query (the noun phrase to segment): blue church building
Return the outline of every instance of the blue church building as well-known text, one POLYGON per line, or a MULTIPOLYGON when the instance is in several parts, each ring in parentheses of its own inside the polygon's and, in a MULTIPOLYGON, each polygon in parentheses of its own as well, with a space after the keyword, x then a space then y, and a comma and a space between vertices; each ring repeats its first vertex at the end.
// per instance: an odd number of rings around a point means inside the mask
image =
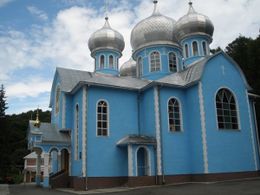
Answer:
MULTIPOLYGON (((244 74, 236 62, 223 51, 214 54, 210 53, 209 45, 212 41, 214 26, 208 17, 195 11, 191 2, 187 13, 177 21, 160 13, 157 7, 157 1, 154 1, 154 10, 152 14, 135 25, 131 33, 131 44, 133 52, 130 60, 119 67, 118 63, 125 45, 123 36, 110 26, 108 17, 106 17, 104 26, 91 35, 88 44, 92 56, 95 60, 95 72, 90 72, 71 69, 57 68, 53 81, 50 100, 50 106, 52 110, 51 123, 41 123, 38 119, 29 121, 28 136, 28 147, 37 153, 39 166, 41 153, 44 157, 44 164, 43 187, 73 187, 77 189, 87 189, 120 186, 134 186, 196 181, 212 181, 259 176, 260 163, 259 156, 259 143, 254 101, 257 96, 253 94, 244 74), (52 162, 52 170, 47 169, 52 162)), ((38 169, 36 183, 40 184, 40 169, 38 169)))

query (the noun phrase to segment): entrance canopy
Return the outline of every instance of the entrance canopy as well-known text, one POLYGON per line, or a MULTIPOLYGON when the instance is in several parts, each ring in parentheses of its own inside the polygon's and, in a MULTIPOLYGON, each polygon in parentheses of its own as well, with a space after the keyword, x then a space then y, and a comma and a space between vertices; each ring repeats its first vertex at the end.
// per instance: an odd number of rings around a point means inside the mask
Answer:
POLYGON ((128 135, 117 142, 117 146, 126 146, 130 144, 137 145, 156 145, 156 139, 154 137, 142 135, 128 135))

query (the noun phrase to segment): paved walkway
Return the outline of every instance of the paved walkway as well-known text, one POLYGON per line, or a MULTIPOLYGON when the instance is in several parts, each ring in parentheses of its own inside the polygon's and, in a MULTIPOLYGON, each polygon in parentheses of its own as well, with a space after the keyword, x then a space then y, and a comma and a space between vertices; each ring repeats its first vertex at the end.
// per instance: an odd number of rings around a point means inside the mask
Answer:
POLYGON ((0 195, 9 195, 10 194, 8 185, 6 184, 0 184, 0 195))
POLYGON ((40 187, 36 187, 35 185, 8 185, 0 185, 0 195, 62 195, 85 194, 94 194, 125 195, 176 195, 237 195, 260 195, 260 178, 253 179, 236 181, 231 181, 212 183, 190 183, 175 185, 156 186, 137 188, 115 188, 94 190, 84 191, 76 191, 68 189, 62 189, 56 190, 48 189, 44 189, 40 187))

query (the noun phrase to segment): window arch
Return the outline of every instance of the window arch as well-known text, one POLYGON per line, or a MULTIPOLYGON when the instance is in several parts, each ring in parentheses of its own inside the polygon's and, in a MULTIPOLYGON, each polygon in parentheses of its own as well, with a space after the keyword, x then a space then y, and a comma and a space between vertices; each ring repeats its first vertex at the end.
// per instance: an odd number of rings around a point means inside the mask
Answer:
POLYGON ((193 56, 198 56, 199 55, 198 52, 198 44, 195 40, 194 42, 193 40, 192 45, 193 56))
POLYGON ((109 58, 109 68, 113 68, 114 64, 114 59, 113 55, 110 55, 109 58))
POLYGON ((108 124, 109 110, 107 102, 103 100, 102 100, 98 102, 97 107, 97 136, 108 136, 108 124))
POLYGON ((100 57, 100 69, 104 68, 105 64, 105 57, 106 56, 102 55, 100 57))
POLYGON ((59 84, 56 89, 55 98, 55 113, 57 114, 59 112, 60 108, 60 96, 61 92, 59 84))
POLYGON ((171 98, 168 102, 168 117, 169 131, 173 132, 177 131, 181 131, 181 120, 180 105, 177 99, 175 98, 171 98))
POLYGON ((171 52, 168 54, 169 62, 169 68, 170 72, 177 72, 177 58, 175 53, 171 52))
POLYGON ((184 49, 185 53, 184 51, 185 57, 186 58, 190 57, 189 56, 189 51, 188 44, 186 44, 184 45, 184 49))
POLYGON ((157 51, 155 51, 151 53, 150 56, 150 70, 151 72, 160 71, 160 53, 157 51))
POLYGON ((138 70, 137 75, 139 77, 141 77, 143 74, 143 64, 142 57, 139 57, 137 61, 137 66, 138 64, 137 68, 137 72, 138 70))
POLYGON ((230 90, 226 89, 223 88, 218 91, 216 95, 216 106, 217 114, 218 128, 221 129, 238 129, 239 127, 238 120, 237 107, 236 102, 234 96, 230 90))
POLYGON ((207 45, 205 41, 202 42, 202 47, 203 55, 207 55, 207 45))
POLYGON ((78 104, 76 104, 75 109, 75 116, 74 131, 74 143, 75 141, 74 145, 75 149, 74 152, 74 156, 75 160, 78 160, 78 156, 79 140, 79 108, 78 104))

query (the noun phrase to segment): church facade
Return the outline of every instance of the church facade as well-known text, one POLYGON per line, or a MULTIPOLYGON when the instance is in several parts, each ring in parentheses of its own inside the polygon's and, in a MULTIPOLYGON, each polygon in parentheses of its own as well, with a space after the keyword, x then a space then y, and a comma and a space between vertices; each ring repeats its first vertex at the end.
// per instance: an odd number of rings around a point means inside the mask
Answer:
POLYGON ((152 15, 138 23, 131 32, 132 58, 119 68, 118 60, 121 56, 125 45, 123 36, 117 31, 112 29, 107 18, 103 27, 92 34, 88 42, 91 55, 95 60, 95 72, 90 72, 61 68, 57 68, 51 90, 50 105, 52 109, 51 124, 40 123, 40 121, 30 121, 28 136, 29 148, 36 151, 39 156, 43 152, 46 170, 44 170, 44 187, 68 185, 80 189, 86 189, 119 186, 128 186, 147 185, 191 181, 211 181, 245 177, 259 176, 259 143, 254 102, 255 97, 243 73, 235 61, 222 51, 210 55, 209 46, 212 41, 214 26, 208 17, 195 11, 191 3, 189 3, 189 12, 176 22, 171 18, 165 16, 158 11, 157 1, 154 1, 154 10, 152 15), (50 171, 46 169, 51 158, 53 163, 57 163, 56 170, 50 171))

